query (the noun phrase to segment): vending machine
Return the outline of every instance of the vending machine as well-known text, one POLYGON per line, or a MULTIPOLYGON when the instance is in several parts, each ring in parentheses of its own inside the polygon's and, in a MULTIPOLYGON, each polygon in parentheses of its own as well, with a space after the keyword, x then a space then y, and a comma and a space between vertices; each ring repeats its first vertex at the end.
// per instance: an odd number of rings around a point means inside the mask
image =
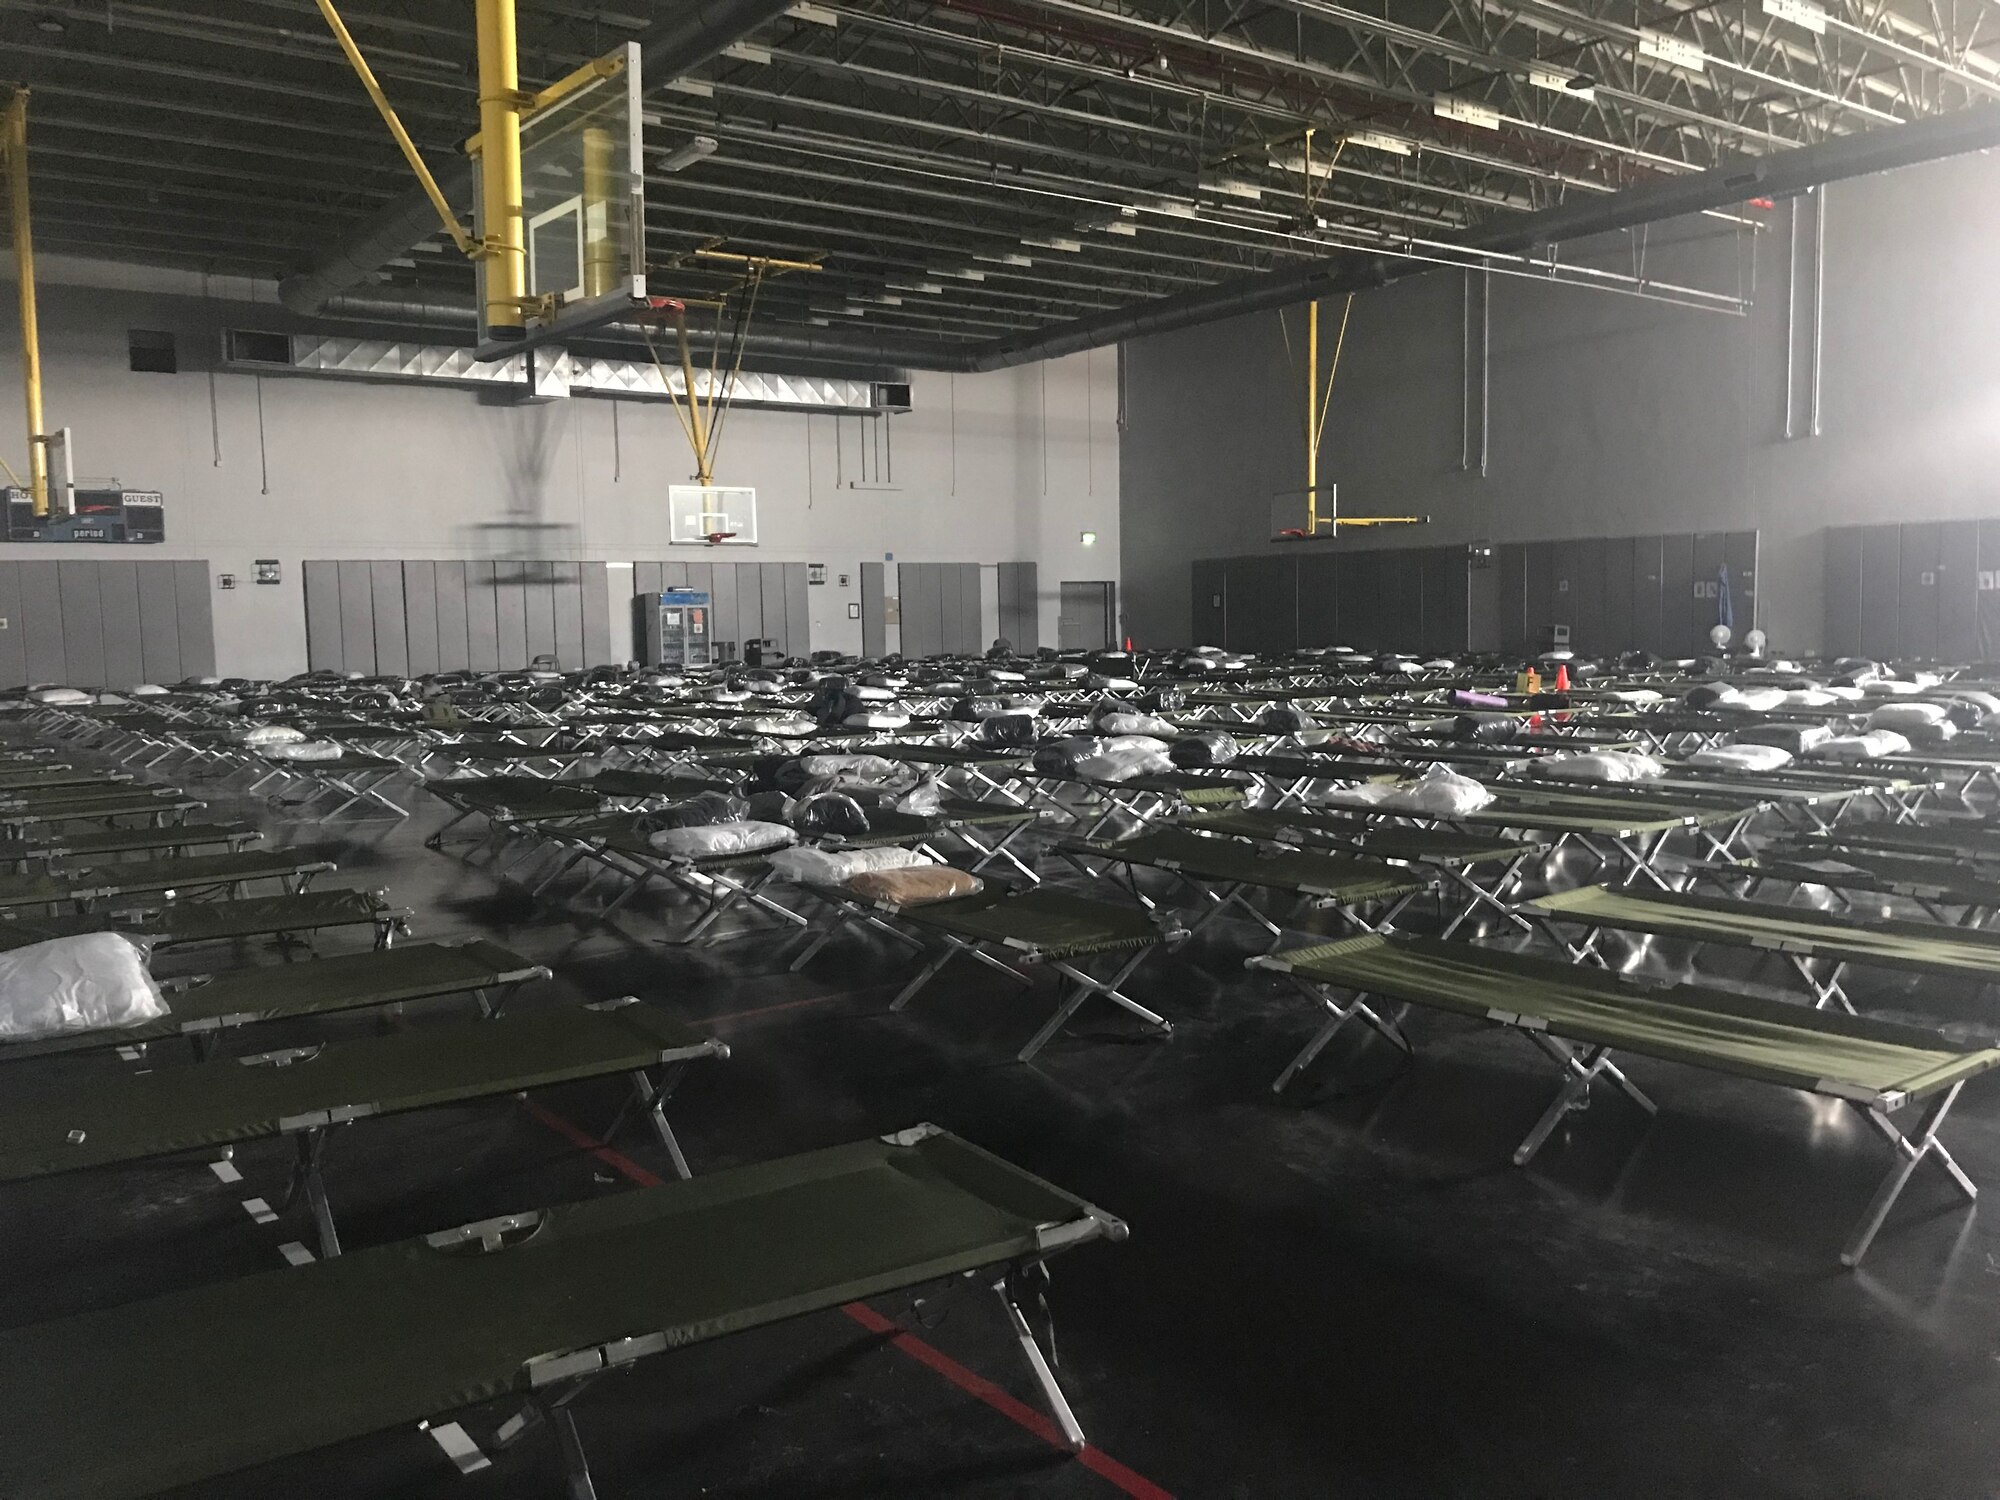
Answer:
POLYGON ((638 637, 645 664, 673 668, 707 667, 715 663, 711 631, 711 596, 705 591, 675 589, 635 596, 635 606, 639 609, 638 637))

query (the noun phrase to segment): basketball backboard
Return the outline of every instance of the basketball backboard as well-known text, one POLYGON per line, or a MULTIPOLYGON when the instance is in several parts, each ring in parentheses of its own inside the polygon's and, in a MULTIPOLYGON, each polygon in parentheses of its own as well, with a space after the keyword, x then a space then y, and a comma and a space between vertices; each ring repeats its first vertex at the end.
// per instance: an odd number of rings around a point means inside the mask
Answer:
POLYGON ((750 487, 686 485, 669 486, 670 545, 757 545, 756 490, 750 487))
MULTIPOLYGON (((526 292, 543 305, 526 318, 524 338, 496 338, 485 322, 488 262, 476 260, 481 314, 477 355, 494 359, 628 315, 646 299, 640 59, 637 43, 628 43, 602 60, 617 66, 522 118, 520 127, 526 292)), ((475 233, 485 234, 485 215, 480 174, 475 174, 475 233)))

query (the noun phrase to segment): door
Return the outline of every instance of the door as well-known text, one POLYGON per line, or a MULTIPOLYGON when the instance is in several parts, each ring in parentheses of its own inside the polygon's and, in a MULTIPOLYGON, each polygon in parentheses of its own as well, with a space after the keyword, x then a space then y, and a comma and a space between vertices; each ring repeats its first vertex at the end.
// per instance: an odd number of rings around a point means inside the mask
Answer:
POLYGON ((1900 528, 1899 564, 1895 655, 1907 660, 1928 660, 1937 657, 1939 628, 1939 577, 1941 532, 1938 523, 1904 523, 1900 528))
POLYGON ((864 657, 877 658, 886 654, 885 563, 865 562, 860 565, 862 643, 861 650, 864 657))
POLYGON ((1831 658, 1860 655, 1862 648, 1861 606, 1863 569, 1863 527, 1828 527, 1823 574, 1823 649, 1831 658))
POLYGON ((1114 636, 1114 583, 1107 581, 1063 581, 1060 585, 1060 612, 1058 624, 1058 649, 1063 650, 1101 650, 1111 648, 1114 636))

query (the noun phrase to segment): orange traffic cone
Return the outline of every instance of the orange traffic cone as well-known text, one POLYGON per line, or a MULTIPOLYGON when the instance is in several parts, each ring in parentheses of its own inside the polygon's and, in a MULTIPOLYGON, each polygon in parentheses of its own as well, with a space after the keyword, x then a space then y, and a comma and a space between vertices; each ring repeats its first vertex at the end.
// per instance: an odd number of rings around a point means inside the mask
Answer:
POLYGON ((1554 684, 1554 691, 1565 693, 1569 691, 1571 686, 1570 679, 1566 663, 1559 663, 1554 684))

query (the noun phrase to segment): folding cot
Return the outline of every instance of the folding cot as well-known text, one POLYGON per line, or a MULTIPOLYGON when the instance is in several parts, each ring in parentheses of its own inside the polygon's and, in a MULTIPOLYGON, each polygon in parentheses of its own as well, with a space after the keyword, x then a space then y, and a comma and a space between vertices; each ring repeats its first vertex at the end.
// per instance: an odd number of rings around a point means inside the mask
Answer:
POLYGON ((525 827, 593 816, 602 810, 604 800, 594 792, 544 778, 514 775, 426 779, 423 788, 454 810, 453 816, 424 840, 427 848, 440 849, 446 832, 473 816, 484 816, 489 826, 485 841, 492 841, 525 827))
MULTIPOLYGON (((637 1107, 645 1114, 681 1176, 691 1175, 662 1108, 688 1062, 729 1055, 724 1043, 698 1035, 662 1013, 629 999, 593 1006, 544 1010, 422 1028, 392 1035, 349 1038, 220 1061, 86 1078, 8 1075, 9 1088, 0 1103, 0 1183, 110 1166, 264 1137, 289 1136, 296 1141, 297 1165, 286 1206, 302 1191, 310 1205, 324 1255, 340 1254, 339 1238, 320 1173, 329 1130, 366 1118, 488 1099, 579 1080, 627 1074, 637 1107)), ((629 1105, 603 1138, 609 1141, 632 1110, 629 1105)))
POLYGON ((224 854, 133 861, 40 874, 0 876, 0 910, 71 905, 81 911, 124 896, 161 893, 172 899, 226 890, 233 896, 242 896, 248 883, 279 880, 286 891, 302 891, 314 875, 334 870, 336 865, 289 848, 224 854))
POLYGON ((997 779, 1010 788, 1012 802, 1067 820, 1077 826, 1079 837, 1095 837, 1122 816, 1141 826, 1158 819, 1188 811, 1241 803, 1250 780, 1225 766, 1212 771, 1185 770, 1133 776, 1119 781, 1108 781, 1023 767, 1002 773, 997 779))
POLYGON ((156 1041, 185 1036, 198 1058, 210 1056, 224 1034, 249 1025, 306 1018, 459 994, 474 994, 482 1015, 498 1015, 520 984, 551 977, 551 972, 493 944, 475 940, 453 945, 417 944, 333 956, 277 966, 257 966, 162 982, 169 1015, 135 1026, 65 1034, 37 1040, 0 1043, 0 1063, 34 1059, 52 1054, 113 1048, 144 1049, 156 1041))
POLYGON ((1742 882, 1745 896, 1755 896, 1764 882, 1816 886, 1833 892, 1850 906, 1852 893, 1897 896, 1913 902, 1935 921, 1949 922, 1948 908, 1958 908, 1963 926, 1980 926, 1986 916, 2000 911, 2000 876, 1955 862, 1869 850, 1818 849, 1778 845, 1736 862, 1699 867, 1704 875, 1722 885, 1742 882))
POLYGON ((1851 826, 1812 841, 1810 846, 1855 850, 1866 850, 1928 858, 1958 860, 1977 865, 2000 865, 2000 829, 1980 822, 1965 820, 1883 827, 1878 825, 1851 826))
POLYGON ((132 779, 129 774, 104 772, 50 763, 19 767, 0 768, 0 797, 58 788, 87 788, 100 790, 128 785, 132 779))
POLYGON ((408 811, 381 793, 380 786, 409 769, 401 762, 392 758, 345 749, 337 759, 310 761, 260 756, 265 769, 246 790, 255 795, 274 780, 280 782, 273 804, 304 812, 326 798, 341 798, 330 810, 315 814, 324 821, 337 817, 358 804, 376 803, 398 818, 408 817, 408 811), (302 782, 307 790, 303 796, 288 795, 302 782))
POLYGON ((1511 925, 1528 931, 1531 926, 1504 903, 1528 860, 1544 857, 1556 846, 1553 840, 1495 836, 1431 827, 1415 827, 1341 816, 1333 812, 1294 807, 1288 810, 1236 809, 1201 814, 1187 820, 1184 826, 1201 832, 1268 843, 1291 844, 1345 850, 1391 866, 1420 866, 1434 872, 1463 898, 1463 906, 1450 915, 1441 936, 1449 938, 1478 911, 1485 908, 1511 925))
POLYGON ((1564 1080, 1556 1097, 1513 1154, 1515 1165, 1526 1165, 1567 1115, 1586 1106, 1599 1080, 1612 1084, 1650 1117, 1657 1109, 1612 1060, 1613 1051, 1653 1057, 1838 1099, 1854 1108, 1890 1142, 1898 1157, 1843 1249, 1843 1264, 1858 1265, 1915 1169, 1928 1159, 1940 1166, 1969 1201, 1977 1191, 1936 1135, 1966 1080, 2000 1064, 2000 1048, 1964 1046, 1925 1028, 1812 1010, 1791 1003, 1685 984, 1663 986, 1560 962, 1421 937, 1366 935, 1249 960, 1251 966, 1283 973, 1329 1015, 1324 1026, 1276 1079, 1277 1091, 1313 1061, 1347 1020, 1358 1018, 1408 1053, 1414 1050, 1404 1030, 1368 1002, 1421 1005, 1495 1023, 1523 1036, 1560 1068, 1564 1080), (1905 1132, 1889 1117, 1915 1102, 1925 1104, 1913 1130, 1905 1132))
POLYGON ((1158 905, 1136 884, 1137 867, 1162 870, 1208 908, 1187 928, 1191 935, 1234 906, 1269 933, 1274 942, 1283 940, 1285 930, 1246 897, 1251 889, 1277 892, 1314 911, 1333 911, 1341 921, 1369 931, 1390 925, 1413 898, 1432 887, 1433 876, 1363 858, 1218 837, 1177 828, 1155 829, 1124 840, 1064 840, 1056 849, 1088 877, 1093 874, 1084 861, 1095 860, 1125 868, 1127 889, 1150 912, 1158 905), (1382 909, 1372 924, 1358 913, 1361 906, 1382 909))
POLYGON ((917 768, 929 768, 954 774, 964 782, 1004 802, 1018 801, 1001 773, 1024 768, 1032 752, 1025 748, 991 747, 969 742, 956 745, 921 745, 898 742, 870 742, 857 747, 857 753, 878 755, 917 768))
POLYGON ((1162 1036, 1172 1036, 1172 1025, 1122 992, 1122 988, 1142 961, 1160 946, 1178 946, 1187 937, 1183 928, 1166 926, 1156 914, 1040 886, 1017 890, 990 880, 980 893, 908 908, 862 898, 841 887, 812 885, 811 892, 836 910, 836 925, 822 929, 789 966, 801 970, 838 931, 850 926, 900 926, 911 939, 934 940, 941 946, 891 1002, 891 1011, 900 1011, 961 953, 1029 988, 1034 981, 1014 965, 1049 967, 1067 981, 1054 1014, 1017 1054, 1018 1061, 1030 1061, 1095 994, 1139 1018, 1162 1036), (1092 975, 1082 964, 1103 957, 1110 965, 1108 975, 1092 975))
POLYGON ((556 778, 576 762, 594 756, 597 752, 594 747, 557 745, 552 743, 532 745, 506 740, 467 740, 434 746, 433 757, 469 766, 514 768, 513 774, 556 778), (533 770, 536 766, 546 767, 541 771, 533 770))
POLYGON ((883 812, 870 813, 870 833, 858 839, 831 838, 823 841, 830 847, 856 847, 869 843, 907 843, 914 839, 943 859, 943 852, 936 847, 950 839, 972 855, 970 870, 981 874, 1002 863, 1031 883, 1040 880, 1035 870, 1017 854, 1012 846, 1039 826, 1038 814, 1029 809, 947 797, 938 813, 924 815, 883 812))
POLYGON ((33 836, 0 840, 0 866, 39 863, 52 866, 72 858, 95 859, 111 855, 133 853, 159 855, 221 844, 231 853, 263 837, 262 831, 238 824, 197 824, 181 823, 154 827, 114 826, 96 830, 61 832, 46 829, 33 836))
POLYGON ((1986 983, 2000 977, 2000 934, 1923 922, 1870 916, 1866 921, 1824 911, 1677 892, 1647 892, 1588 886, 1541 897, 1516 908, 1542 925, 1577 962, 1606 962, 1596 949, 1604 930, 1614 929, 1757 949, 1782 954, 1813 993, 1816 1008, 1836 1004, 1850 1013, 1854 1008, 1839 981, 1850 962, 1986 983), (1585 928, 1584 941, 1570 944, 1556 933, 1558 925, 1585 928), (1813 971, 1816 960, 1831 965, 1823 978, 1813 971))
MULTIPOLYGON (((1086 1441, 1021 1305, 1056 1254, 1094 1240, 1123 1241, 1127 1228, 1116 1218, 930 1125, 893 1135, 594 1200, 515 1214, 349 1255, 0 1333, 0 1393, 13 1433, 0 1450, 0 1491, 14 1500, 127 1500, 510 1396, 555 1431, 572 1500, 596 1495, 570 1404, 592 1381, 654 1354, 933 1282, 981 1274, 999 1296, 1008 1325, 1071 1449, 1086 1441)), ((509 1438, 526 1429, 519 1417, 502 1429, 509 1438)))
POLYGON ((58 917, 15 917, 0 919, 0 952, 56 938, 108 930, 121 932, 156 948, 210 941, 307 934, 334 927, 367 925, 374 929, 376 948, 390 948, 396 932, 407 932, 411 910, 389 906, 383 892, 342 889, 223 901, 170 902, 147 909, 92 912, 58 917))
POLYGON ((161 822, 207 805, 176 788, 136 789, 98 793, 87 789, 74 797, 57 791, 32 799, 14 800, 0 799, 0 827, 17 829, 70 822, 102 822, 109 824, 122 817, 142 817, 161 822))

